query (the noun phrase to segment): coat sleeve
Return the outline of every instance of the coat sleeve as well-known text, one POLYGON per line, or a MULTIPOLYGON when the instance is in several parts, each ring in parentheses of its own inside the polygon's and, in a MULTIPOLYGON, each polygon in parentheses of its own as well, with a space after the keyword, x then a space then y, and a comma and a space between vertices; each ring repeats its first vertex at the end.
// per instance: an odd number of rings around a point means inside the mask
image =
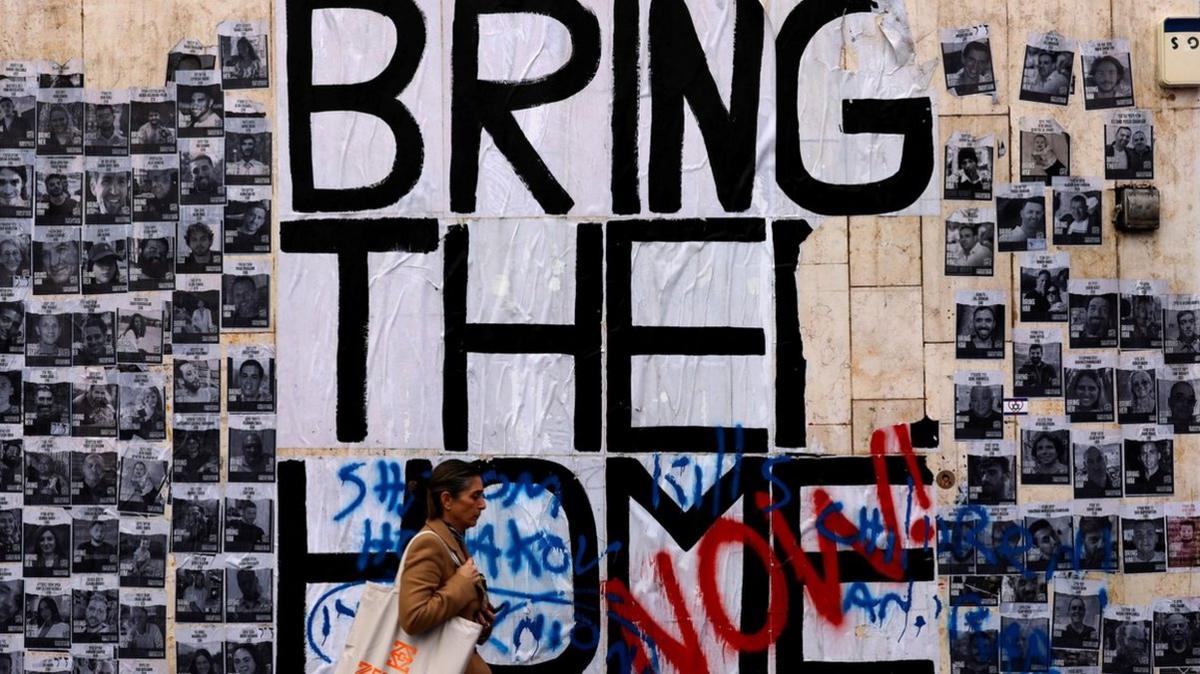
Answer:
POLYGON ((405 567, 402 572, 399 595, 400 625, 409 634, 417 635, 442 624, 462 611, 475 597, 474 585, 472 581, 455 573, 443 582, 440 556, 444 554, 443 544, 431 536, 423 536, 412 540, 413 548, 408 554, 405 567))

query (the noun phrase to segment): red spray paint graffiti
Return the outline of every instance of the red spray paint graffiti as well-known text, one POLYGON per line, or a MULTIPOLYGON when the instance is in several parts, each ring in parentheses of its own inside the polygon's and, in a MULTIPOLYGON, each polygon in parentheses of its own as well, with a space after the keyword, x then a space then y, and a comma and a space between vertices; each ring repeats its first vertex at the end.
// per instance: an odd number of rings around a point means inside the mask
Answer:
MULTIPOLYGON (((789 598, 784 573, 785 566, 802 583, 817 614, 834 626, 844 622, 837 540, 854 540, 851 546, 880 576, 899 581, 906 575, 901 557, 865 543, 857 526, 840 511, 826 489, 818 488, 812 492, 813 506, 830 534, 817 537, 822 569, 818 571, 800 544, 794 529, 766 492, 757 492, 754 497, 757 511, 747 510, 748 516, 768 517, 776 548, 746 523, 728 518, 718 519, 698 544, 698 575, 700 598, 714 632, 725 648, 739 652, 759 652, 771 646, 783 631, 789 617, 789 598), (751 550, 768 573, 770 593, 766 621, 760 630, 748 635, 735 625, 724 608, 718 583, 718 555, 725 546, 740 544, 751 550)), ((682 672, 710 672, 698 635, 696 618, 689 613, 671 554, 662 550, 653 557, 654 570, 671 609, 673 623, 678 627, 678 637, 653 617, 621 579, 612 579, 604 585, 610 611, 623 621, 622 636, 632 652, 633 671, 644 671, 651 666, 650 645, 658 658, 682 672)), ((922 509, 932 508, 932 499, 923 478, 906 424, 874 431, 870 447, 875 474, 876 496, 887 536, 899 546, 905 540, 919 547, 931 543, 933 532, 924 518, 913 523, 907 532, 902 532, 885 461, 890 449, 904 457, 912 485, 913 498, 922 509)))

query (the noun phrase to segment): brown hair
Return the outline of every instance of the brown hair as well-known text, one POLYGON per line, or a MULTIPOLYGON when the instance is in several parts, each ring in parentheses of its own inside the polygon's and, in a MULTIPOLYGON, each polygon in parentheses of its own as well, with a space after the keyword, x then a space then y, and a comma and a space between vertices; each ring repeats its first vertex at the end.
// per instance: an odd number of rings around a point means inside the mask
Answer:
POLYGON ((440 498, 440 493, 449 492, 453 499, 468 489, 473 478, 482 477, 483 467, 479 462, 469 462, 458 459, 447 459, 434 468, 431 474, 427 490, 427 519, 439 519, 443 513, 440 498))

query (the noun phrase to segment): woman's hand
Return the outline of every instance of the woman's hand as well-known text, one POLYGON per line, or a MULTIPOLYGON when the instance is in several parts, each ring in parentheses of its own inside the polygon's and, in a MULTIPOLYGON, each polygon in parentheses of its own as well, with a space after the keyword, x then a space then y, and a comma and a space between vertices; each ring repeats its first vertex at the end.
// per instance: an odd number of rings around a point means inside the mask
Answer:
POLYGON ((486 603, 476 612, 474 618, 474 622, 481 624, 483 628, 477 642, 478 645, 485 644, 490 637, 495 619, 495 612, 490 609, 486 603))
POLYGON ((480 574, 473 560, 469 560, 457 568, 456 574, 472 581, 480 574))

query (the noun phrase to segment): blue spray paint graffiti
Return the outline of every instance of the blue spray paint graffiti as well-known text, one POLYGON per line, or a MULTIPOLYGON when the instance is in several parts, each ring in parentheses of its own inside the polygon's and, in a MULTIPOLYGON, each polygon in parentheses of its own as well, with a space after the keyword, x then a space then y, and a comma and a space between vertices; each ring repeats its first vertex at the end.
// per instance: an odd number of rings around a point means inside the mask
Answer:
MULTIPOLYGON (((512 661, 544 661, 568 647, 594 649, 600 640, 600 614, 580 618, 575 610, 599 599, 594 590, 588 603, 573 595, 573 577, 595 572, 603 557, 622 547, 618 541, 597 551, 590 536, 578 535, 569 546, 567 519, 560 497, 564 485, 555 474, 537 479, 529 472, 488 471, 484 476, 489 506, 477 527, 468 533, 467 547, 488 578, 492 599, 501 604, 487 648, 512 661)), ((367 574, 401 553, 417 530, 403 526, 403 519, 415 505, 413 478, 425 478, 429 475, 405 476, 405 463, 385 458, 371 462, 349 461, 335 472, 342 491, 342 505, 330 520, 362 532, 357 567, 367 574)), ((320 661, 333 661, 327 647, 334 632, 347 629, 354 618, 358 583, 334 585, 310 603, 306 622, 307 645, 320 661)))
MULTIPOLYGON (((845 462, 816 482, 807 481, 813 468, 825 464, 802 456, 744 457, 738 447, 726 455, 723 445, 716 455, 647 454, 636 459, 611 457, 580 465, 608 471, 604 493, 576 498, 574 507, 561 496, 568 481, 578 485, 579 466, 525 469, 537 460, 503 459, 487 477, 488 509, 466 544, 488 578, 494 602, 502 604, 491 639, 482 651, 491 662, 519 665, 546 663, 557 655, 578 651, 609 658, 608 664, 648 657, 651 670, 671 660, 665 642, 647 644, 648 651, 640 654, 618 635, 602 644, 601 621, 614 619, 611 610, 602 614, 601 585, 590 589, 578 579, 597 572, 607 558, 607 577, 643 578, 654 569, 628 567, 630 531, 614 527, 636 525, 629 512, 635 502, 685 551, 703 542, 714 520, 754 519, 753 510, 782 511, 794 522, 802 486, 843 484, 867 498, 864 506, 857 495, 845 502, 834 498, 816 518, 816 536, 901 565, 905 577, 890 582, 857 567, 845 572, 834 600, 839 613, 855 614, 852 623, 884 626, 897 640, 921 637, 942 608, 936 596, 921 596, 932 573, 933 553, 914 557, 902 539, 919 540, 928 548, 933 542, 915 532, 933 530, 915 509, 913 480, 893 491, 895 504, 886 511, 892 520, 902 516, 903 531, 885 521, 884 510, 872 503, 875 473, 868 461, 845 462), (568 522, 602 520, 614 503, 621 505, 616 515, 608 513, 609 542, 574 531, 568 522), (764 495, 770 490, 769 501, 746 500, 747 494, 764 495), (743 516, 726 513, 740 499, 743 516), (836 514, 847 515, 838 527, 836 514)), ((324 541, 323 552, 346 548, 342 562, 345 569, 356 565, 364 577, 385 581, 423 516, 424 508, 414 497, 429 472, 427 460, 361 459, 332 462, 324 475, 340 496, 323 512, 324 530, 346 542, 324 541)), ((326 584, 312 579, 305 625, 309 655, 327 663, 353 618, 360 582, 326 584)), ((742 597, 742 610, 754 616, 765 612, 768 587, 759 582, 763 592, 742 597)), ((903 485, 908 470, 900 456, 889 462, 892 484, 903 485)), ((778 662, 798 662, 797 653, 780 651, 778 662)), ((644 629, 619 625, 636 636, 652 641, 644 629)), ((633 534, 654 545, 655 532, 633 534)), ((770 592, 789 592, 772 578, 770 592)), ((339 572, 328 580, 353 578, 352 573, 339 572)))

